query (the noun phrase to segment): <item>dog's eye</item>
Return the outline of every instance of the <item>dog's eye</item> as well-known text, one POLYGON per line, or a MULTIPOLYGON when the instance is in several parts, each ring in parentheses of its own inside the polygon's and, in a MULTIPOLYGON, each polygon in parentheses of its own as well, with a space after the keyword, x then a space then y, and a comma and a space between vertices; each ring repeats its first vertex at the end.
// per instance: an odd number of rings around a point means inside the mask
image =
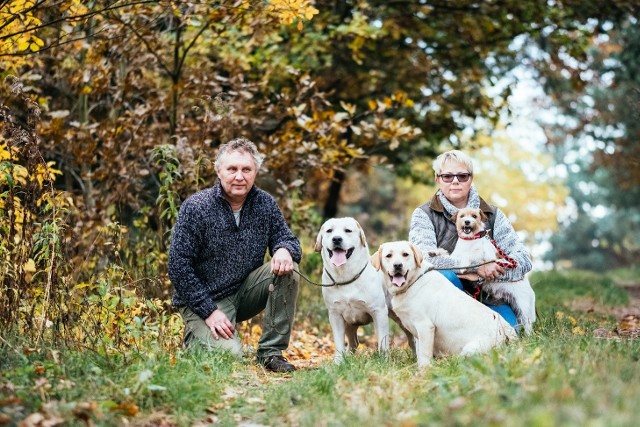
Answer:
POLYGON ((346 234, 347 233, 351 233, 353 231, 350 229, 345 229, 346 234))
POLYGON ((327 229, 326 232, 328 233, 332 233, 333 231, 333 229, 329 228, 331 229, 327 229))
POLYGON ((472 216, 474 219, 477 218, 477 214, 473 214, 472 216))
POLYGON ((385 255, 386 258, 390 258, 393 256, 391 255, 393 254, 389 253, 385 255))

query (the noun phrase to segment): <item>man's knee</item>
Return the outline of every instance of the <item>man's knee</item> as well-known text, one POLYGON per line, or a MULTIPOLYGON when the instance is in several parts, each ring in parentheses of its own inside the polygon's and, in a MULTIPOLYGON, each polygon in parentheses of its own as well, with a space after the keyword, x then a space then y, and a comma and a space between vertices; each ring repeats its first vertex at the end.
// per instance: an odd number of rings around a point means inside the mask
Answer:
POLYGON ((181 307, 179 311, 182 317, 185 327, 184 331, 183 346, 186 348, 199 348, 207 350, 226 350, 239 357, 243 355, 241 342, 236 332, 233 338, 227 339, 214 339, 210 329, 203 320, 187 307, 181 307))
POLYGON ((184 344, 185 348, 190 349, 203 349, 209 351, 227 351, 239 358, 243 357, 242 344, 236 332, 231 339, 225 339, 221 338, 217 340, 213 338, 213 336, 209 330, 208 334, 202 332, 198 333, 195 333, 191 330, 187 330, 190 326, 185 326, 186 330, 184 344))

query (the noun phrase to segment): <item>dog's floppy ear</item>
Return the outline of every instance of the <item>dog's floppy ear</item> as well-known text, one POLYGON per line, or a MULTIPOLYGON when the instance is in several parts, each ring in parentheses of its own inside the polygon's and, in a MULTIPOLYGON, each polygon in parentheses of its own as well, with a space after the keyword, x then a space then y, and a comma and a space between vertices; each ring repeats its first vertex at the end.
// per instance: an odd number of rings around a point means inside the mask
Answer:
POLYGON ((457 222, 457 218, 459 211, 460 210, 456 211, 450 218, 452 222, 453 221, 455 223, 457 222))
POLYGON ((423 254, 421 250, 416 246, 412 244, 411 243, 411 248, 413 252, 415 261, 417 266, 420 267, 422 263, 423 259, 423 254))
POLYGON ((481 220, 483 223, 487 223, 488 222, 488 218, 484 212, 485 211, 480 210, 480 214, 481 220))
POLYGON ((315 252, 321 252, 322 248, 322 235, 324 228, 324 226, 323 225, 317 235, 316 242, 314 248, 315 252))
POLYGON ((375 253, 370 257, 371 261, 372 264, 376 271, 379 271, 381 267, 382 249, 382 244, 375 253))
POLYGON ((365 234, 364 231, 358 222, 356 221, 357 226, 360 233, 360 238, 361 246, 364 247, 368 247, 365 234))

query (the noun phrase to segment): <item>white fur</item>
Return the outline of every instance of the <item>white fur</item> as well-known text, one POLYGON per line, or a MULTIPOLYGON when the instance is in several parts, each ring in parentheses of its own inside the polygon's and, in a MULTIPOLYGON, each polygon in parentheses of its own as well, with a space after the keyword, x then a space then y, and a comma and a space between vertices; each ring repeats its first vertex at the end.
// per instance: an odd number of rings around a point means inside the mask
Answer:
MULTIPOLYGON (((485 281, 482 286, 483 290, 495 298, 503 300, 513 309, 519 323, 527 334, 531 333, 536 318, 535 305, 535 294, 526 275, 523 279, 516 281, 485 281)), ((472 240, 466 240, 459 237, 451 257, 458 259, 461 266, 477 265, 489 261, 497 259, 498 254, 496 249, 487 237, 483 237, 472 240)), ((459 209, 452 219, 456 222, 458 233, 462 232, 463 227, 468 227, 471 231, 465 234, 472 236, 485 230, 484 222, 486 218, 479 209, 469 208, 459 209)))
POLYGON ((389 344, 389 329, 388 310, 385 298, 382 274, 373 268, 364 232, 358 222, 353 217, 328 219, 322 226, 316 240, 315 250, 321 252, 323 263, 323 284, 332 284, 332 279, 339 283, 350 281, 364 269, 358 279, 348 284, 321 288, 333 334, 335 346, 335 363, 340 362, 346 351, 355 352, 358 346, 357 331, 358 327, 373 322, 378 344, 379 351, 388 352, 389 344), (328 252, 337 248, 353 250, 345 264, 338 266, 333 265, 328 252), (348 343, 345 347, 345 335, 348 343))
POLYGON ((373 258, 373 266, 383 272, 385 285, 391 295, 391 301, 395 312, 403 324, 415 337, 417 362, 420 367, 429 366, 434 355, 466 355, 486 351, 517 337, 514 329, 498 314, 454 287, 439 272, 427 270, 433 266, 422 262, 422 255, 419 249, 407 241, 399 241, 382 244, 373 258), (394 274, 398 276, 395 284, 393 280, 394 274))

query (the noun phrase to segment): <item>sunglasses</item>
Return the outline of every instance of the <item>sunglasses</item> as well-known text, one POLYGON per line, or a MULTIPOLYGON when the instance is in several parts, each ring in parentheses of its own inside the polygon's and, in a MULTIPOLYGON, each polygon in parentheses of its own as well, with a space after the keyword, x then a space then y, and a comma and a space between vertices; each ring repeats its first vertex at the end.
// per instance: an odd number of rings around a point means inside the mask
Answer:
POLYGON ((460 174, 442 174, 438 175, 442 180, 443 182, 448 183, 452 183, 455 177, 456 178, 457 178, 460 183, 462 183, 467 182, 472 175, 471 173, 462 173, 460 174))

